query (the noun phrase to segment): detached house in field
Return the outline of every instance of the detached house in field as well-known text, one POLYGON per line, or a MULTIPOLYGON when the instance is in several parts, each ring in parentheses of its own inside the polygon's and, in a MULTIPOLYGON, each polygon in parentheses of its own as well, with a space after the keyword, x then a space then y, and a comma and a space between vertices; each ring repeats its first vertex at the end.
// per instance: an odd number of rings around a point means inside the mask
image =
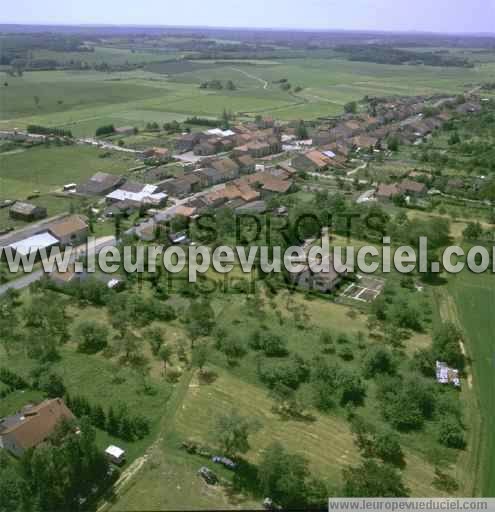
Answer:
POLYGON ((323 293, 328 293, 334 291, 341 281, 342 279, 348 272, 344 269, 335 269, 336 266, 329 255, 327 259, 328 268, 325 269, 319 272, 314 272, 311 268, 316 261, 309 261, 300 266, 304 267, 301 271, 291 273, 290 276, 291 282, 298 287, 305 290, 317 291, 323 293))
POLYGON ((59 398, 46 400, 37 405, 28 405, 13 415, 0 419, 0 447, 8 451, 16 457, 20 457, 28 450, 37 446, 53 434, 61 421, 71 421, 75 419, 73 413, 68 409, 63 400, 59 398))
POLYGON ((38 206, 31 203, 17 201, 9 210, 9 215, 12 219, 25 221, 26 222, 30 222, 42 219, 47 216, 47 209, 43 207, 38 206))

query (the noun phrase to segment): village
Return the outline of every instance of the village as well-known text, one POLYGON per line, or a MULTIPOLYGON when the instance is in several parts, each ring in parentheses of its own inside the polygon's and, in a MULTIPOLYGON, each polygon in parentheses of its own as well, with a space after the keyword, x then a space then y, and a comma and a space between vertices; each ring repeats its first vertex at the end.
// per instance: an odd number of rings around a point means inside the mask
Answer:
MULTIPOLYGON (((122 173, 99 171, 80 183, 59 183, 51 193, 55 198, 81 201, 78 209, 55 214, 37 202, 38 190, 23 199, 4 198, 0 208, 8 213, 9 222, 1 227, 0 246, 26 257, 41 250, 76 248, 69 271, 44 273, 39 264, 31 274, 9 276, 0 286, 0 295, 15 309, 16 294, 30 290, 60 294, 66 298, 66 310, 76 305, 100 308, 105 316, 98 322, 111 324, 121 351, 104 356, 136 371, 135 381, 147 383, 136 341, 151 337, 150 331, 136 331, 131 317, 153 306, 158 313, 140 317, 141 327, 158 319, 161 329, 174 322, 174 329, 191 339, 191 349, 177 348, 175 367, 167 372, 173 354, 160 334, 149 359, 163 363, 162 377, 175 387, 183 375, 198 388, 210 378, 205 355, 193 345, 198 339, 216 336, 215 349, 226 361, 211 363, 222 376, 239 365, 239 361, 251 349, 267 357, 249 361, 262 384, 268 387, 288 416, 300 420, 308 413, 295 396, 300 383, 315 386, 319 411, 327 411, 325 401, 333 392, 320 377, 310 377, 297 350, 289 364, 283 362, 289 352, 281 334, 265 339, 258 331, 250 334, 249 348, 240 347, 227 332, 195 324, 195 315, 208 326, 213 309, 189 290, 169 311, 157 304, 171 297, 160 288, 159 277, 149 283, 153 299, 141 298, 142 304, 132 305, 132 296, 142 291, 128 275, 96 273, 97 286, 86 272, 77 271, 74 263, 102 250, 129 241, 134 244, 196 245, 187 225, 205 213, 218 215, 227 210, 235 216, 248 215, 284 219, 300 206, 341 194, 346 204, 364 209, 378 205, 388 214, 398 216, 407 211, 423 211, 439 195, 490 209, 492 201, 477 198, 477 191, 486 184, 485 176, 442 177, 422 168, 410 152, 425 145, 453 118, 480 114, 487 99, 469 89, 464 95, 369 97, 348 106, 344 115, 307 122, 284 122, 260 115, 250 120, 227 115, 215 128, 204 126, 173 133, 153 134, 155 144, 147 148, 133 126, 113 127, 111 134, 92 138, 75 138, 66 134, 41 134, 30 131, 0 131, 0 137, 25 149, 42 145, 92 146, 103 154, 124 153, 133 160, 133 168, 122 173), (103 287, 96 302, 82 291, 87 286, 103 287), (409 159, 399 161, 396 155, 399 147, 406 151, 409 159), (291 367, 270 367, 272 357, 291 367), (92 248, 85 245, 90 235, 95 238, 92 248), (274 384, 278 377, 284 382, 281 390, 274 384)), ((266 313, 261 303, 267 300, 280 317, 271 324, 294 322, 290 337, 305 325, 300 318, 313 301, 347 312, 347 321, 360 326, 349 340, 346 332, 325 336, 315 327, 324 354, 346 364, 354 360, 353 351, 364 350, 364 329, 372 340, 386 340, 393 349, 373 348, 365 364, 381 368, 368 371, 395 377, 401 352, 409 339, 422 339, 430 319, 422 281, 360 275, 350 278, 344 269, 315 274, 307 267, 291 276, 289 290, 295 289, 304 305, 291 305, 288 297, 285 318, 269 294, 245 300, 262 326, 266 313), (405 316, 394 324, 389 313, 396 306, 405 316)), ((133 445, 150 433, 149 421, 123 412, 112 426, 112 407, 104 411, 55 388, 46 399, 27 402, 0 419, 0 447, 18 459, 57 435, 61 423, 75 424, 80 416, 90 416, 93 427, 105 432, 105 475, 101 487, 93 486, 94 502, 114 482, 123 487, 134 464, 147 459, 133 445), (129 449, 132 463, 126 468, 129 449)), ((197 473, 207 486, 225 485, 242 464, 241 452, 212 450, 183 435, 180 448, 193 455, 197 473)), ((422 344, 418 373, 436 383, 438 395, 464 391, 464 357, 451 357, 447 349, 428 352, 422 344)), ((335 385, 342 397, 338 406, 361 406, 366 395, 364 383, 349 370, 341 369, 342 382, 335 385)), ((431 419, 425 411, 422 419, 396 419, 385 403, 394 395, 386 381, 379 383, 380 405, 389 424, 406 432, 431 419)), ((0 383, 8 393, 40 390, 7 371, 0 374, 0 383)), ((459 421, 453 436, 439 442, 451 449, 461 449, 465 444, 459 421)), ((296 241, 305 251, 318 242, 321 233, 317 231, 296 241)), ((217 299, 221 312, 239 300, 217 299)), ((91 498, 88 494, 76 496, 81 510, 91 498)), ((448 344, 459 333, 451 331, 438 342, 448 344)), ((267 496, 262 502, 264 509, 274 509, 273 499, 267 496)), ((110 335, 104 334, 105 342, 93 354, 110 345, 110 335)), ((322 373, 332 370, 316 358, 322 373)), ((348 414, 353 430, 359 424, 352 414, 348 414)), ((81 436, 80 427, 73 427, 72 435, 81 436)), ((230 420, 243 422, 232 413, 230 420)), ((247 321, 239 314, 238 324, 247 321)), ((236 331, 231 324, 223 329, 236 331)))

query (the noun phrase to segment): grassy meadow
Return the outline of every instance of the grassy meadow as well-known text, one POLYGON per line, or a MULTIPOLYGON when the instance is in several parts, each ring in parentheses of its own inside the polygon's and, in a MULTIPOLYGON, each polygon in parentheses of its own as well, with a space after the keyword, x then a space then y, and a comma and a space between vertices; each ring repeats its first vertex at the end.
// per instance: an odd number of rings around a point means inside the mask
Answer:
POLYGON ((495 328, 493 313, 495 306, 495 282, 493 276, 477 275, 468 272, 452 276, 446 292, 442 299, 448 306, 448 315, 462 327, 466 341, 466 349, 471 360, 472 374, 472 392, 469 397, 472 405, 479 406, 479 413, 481 417, 481 431, 478 436, 480 460, 480 479, 477 483, 478 491, 484 496, 495 496, 495 466, 493 462, 495 455, 495 443, 492 433, 495 427, 493 413, 495 406, 495 384, 493 378, 493 370, 495 362, 495 345, 493 333, 495 328))
MULTIPOLYGON (((0 72, 0 82, 9 84, 0 88, 0 128, 23 127, 30 123, 70 128, 76 135, 93 135, 96 127, 112 122, 117 125, 131 124, 141 127, 149 121, 163 122, 195 115, 218 117, 224 108, 239 114, 254 115, 258 113, 271 115, 282 120, 305 119, 336 115, 342 112, 344 103, 370 95, 457 93, 475 83, 490 79, 495 69, 494 62, 480 63, 473 69, 386 65, 331 59, 308 58, 242 64, 226 61, 177 62, 149 64, 146 70, 119 72, 75 71, 49 71, 27 72, 21 77, 10 77, 0 72), (235 91, 199 89, 199 83, 215 79, 223 81, 232 80, 236 86, 235 91), (276 82, 285 77, 294 87, 299 86, 303 88, 299 93, 284 92, 276 82)), ((87 56, 95 58, 114 52, 117 60, 134 56, 136 60, 140 56, 121 49, 101 49, 87 56)))

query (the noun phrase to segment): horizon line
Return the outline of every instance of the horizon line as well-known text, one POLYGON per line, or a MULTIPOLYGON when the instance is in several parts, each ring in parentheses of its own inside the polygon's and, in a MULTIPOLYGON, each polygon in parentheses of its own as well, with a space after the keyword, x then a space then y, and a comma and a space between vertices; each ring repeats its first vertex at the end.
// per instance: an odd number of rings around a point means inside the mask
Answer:
POLYGON ((88 23, 84 22, 76 23, 46 22, 36 22, 0 21, 0 27, 8 26, 27 27, 31 26, 42 27, 103 28, 123 28, 164 29, 231 30, 263 30, 277 32, 281 32, 289 30, 299 32, 315 32, 322 33, 341 32, 362 33, 385 34, 404 34, 440 35, 453 36, 457 35, 481 37, 495 37, 495 32, 449 32, 425 30, 383 29, 365 29, 337 28, 318 28, 283 26, 278 27, 262 26, 221 25, 217 26, 213 25, 174 25, 142 24, 88 23))

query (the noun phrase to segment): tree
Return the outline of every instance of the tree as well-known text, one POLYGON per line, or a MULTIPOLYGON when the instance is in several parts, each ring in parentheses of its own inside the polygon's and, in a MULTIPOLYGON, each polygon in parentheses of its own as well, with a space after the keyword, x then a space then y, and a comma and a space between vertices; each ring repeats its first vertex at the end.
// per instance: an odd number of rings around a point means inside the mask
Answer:
POLYGON ((400 144, 400 139, 396 136, 390 136, 387 140, 387 146, 389 150, 394 152, 398 151, 400 144))
POLYGON ((194 348, 192 354, 192 363, 194 367, 198 368, 201 374, 203 373, 203 369, 208 360, 209 356, 209 346, 205 343, 201 343, 194 348))
POLYGON ((483 229, 480 223, 478 222, 474 222, 476 223, 470 222, 463 231, 463 238, 466 240, 478 240, 482 237, 483 233, 483 229))
POLYGON ((436 360, 444 361, 455 368, 463 371, 465 364, 465 358, 461 346, 463 339, 461 331, 451 322, 445 322, 433 332, 432 352, 436 360))
MULTIPOLYGON (((310 477, 307 460, 302 456, 288 453, 280 443, 274 442, 264 452, 258 468, 258 475, 260 486, 265 496, 269 496, 275 503, 285 509, 298 508, 302 509, 311 501, 315 501, 314 491, 319 487, 321 492, 323 485, 310 477)), ((315 499, 320 502, 321 495, 315 499)))
POLYGON ((135 334, 128 328, 123 335, 119 335, 117 339, 118 343, 118 347, 120 351, 124 353, 124 358, 123 358, 125 362, 130 362, 138 355, 139 351, 139 340, 135 334))
POLYGON ((308 139, 308 133, 307 129, 303 120, 300 120, 297 125, 296 128, 296 134, 297 138, 301 140, 305 140, 308 139))
POLYGON ((103 324, 90 320, 82 320, 75 326, 75 336, 78 341, 78 351, 89 354, 93 354, 102 350, 107 346, 109 334, 108 328, 103 324))
POLYGON ((450 448, 463 449, 466 445, 464 430, 459 420, 452 415, 442 417, 439 423, 438 432, 438 441, 442 444, 450 448))
POLYGON ((152 353, 155 357, 158 356, 160 349, 164 342, 162 329, 156 326, 152 326, 146 330, 144 334, 148 339, 152 353))
POLYGON ((167 344, 163 344, 159 350, 158 355, 159 359, 162 361, 163 365, 163 373, 165 376, 166 372, 167 364, 170 363, 173 352, 172 348, 168 345, 167 344))
POLYGON ((451 145, 455 145, 460 143, 461 141, 459 134, 457 131, 454 131, 450 136, 448 140, 448 144, 451 145))
POLYGON ((250 449, 249 440, 249 435, 256 432, 261 427, 258 423, 248 418, 241 416, 237 410, 233 409, 228 413, 219 415, 216 419, 212 434, 214 440, 225 455, 233 457, 240 454, 246 453, 250 449))
POLYGON ((357 111, 357 102, 355 101, 351 101, 344 105, 344 111, 347 113, 355 114, 357 111))
POLYGON ((7 454, 5 450, 1 450, 0 453, 0 512, 20 512, 29 508, 26 507, 27 493, 26 483, 22 478, 20 474, 16 469, 12 460, 7 454))
POLYGON ((46 393, 49 398, 58 398, 63 397, 65 391, 65 387, 62 379, 58 374, 54 373, 50 373, 41 377, 39 385, 40 389, 41 389, 46 393))
POLYGON ((369 379, 380 373, 394 374, 396 369, 396 363, 392 357, 392 355, 387 349, 380 347, 375 347, 369 351, 365 357, 364 362, 364 376, 369 379))
POLYGON ((379 463, 371 459, 363 461, 359 466, 346 468, 343 470, 344 486, 343 492, 346 497, 379 497, 383 498, 390 497, 407 497, 409 492, 403 483, 401 473, 389 465, 379 463))
POLYGON ((191 339, 191 347, 194 348, 194 343, 198 338, 209 335, 213 328, 215 315, 210 303, 205 300, 193 300, 191 303, 185 317, 185 321, 186 329, 191 339))
POLYGON ((92 408, 91 415, 91 421, 94 426, 103 430, 105 429, 106 423, 106 417, 105 413, 103 409, 100 405, 96 405, 96 406, 92 408))

